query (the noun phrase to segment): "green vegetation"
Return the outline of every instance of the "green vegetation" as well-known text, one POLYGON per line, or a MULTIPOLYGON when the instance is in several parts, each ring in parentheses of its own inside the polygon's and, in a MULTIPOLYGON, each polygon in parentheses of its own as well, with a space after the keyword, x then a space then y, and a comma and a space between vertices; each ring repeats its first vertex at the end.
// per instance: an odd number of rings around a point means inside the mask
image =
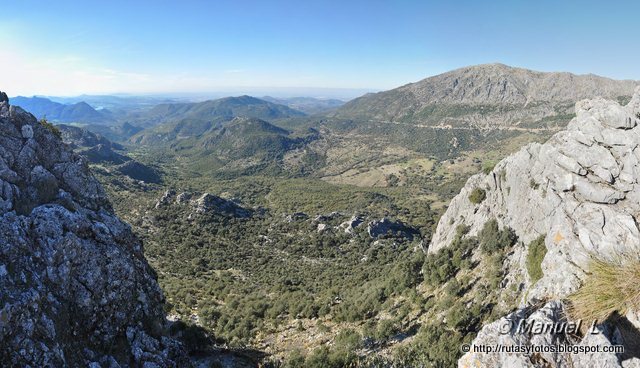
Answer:
POLYGON ((589 266, 589 275, 580 289, 569 298, 571 305, 570 312, 576 318, 586 321, 604 321, 614 314, 625 316, 629 310, 640 305, 640 268, 640 262, 636 256, 625 256, 615 261, 593 258, 589 266))
POLYGON ((478 236, 480 244, 480 248, 484 254, 490 255, 503 252, 507 248, 512 246, 517 241, 517 237, 515 233, 511 228, 507 228, 500 230, 496 219, 492 219, 487 221, 478 236))
POLYGON ((539 184, 532 178, 529 183, 530 187, 531 188, 535 190, 537 190, 539 188, 539 184))
POLYGON ((474 188, 470 194, 468 198, 471 203, 478 204, 482 202, 486 199, 486 192, 484 189, 478 188, 474 188))
POLYGON ((536 282, 543 277, 543 273, 541 264, 547 252, 547 249, 545 243, 545 235, 539 237, 533 241, 528 245, 528 252, 526 261, 527 269, 532 284, 536 282))
POLYGON ((490 160, 488 161, 484 161, 482 164, 482 172, 486 175, 488 175, 494 168, 497 163, 496 161, 490 160))
POLYGON ((423 276, 426 282, 434 286, 440 286, 453 277, 461 269, 465 269, 470 267, 469 259, 471 252, 477 245, 477 239, 472 237, 464 238, 464 235, 468 232, 467 228, 461 225, 457 229, 456 237, 450 246, 442 249, 437 253, 428 257, 425 261, 423 267, 423 276))
POLYGON ((55 135, 56 137, 61 138, 62 136, 60 129, 54 125, 55 124, 49 122, 46 118, 46 117, 41 118, 38 123, 55 135))

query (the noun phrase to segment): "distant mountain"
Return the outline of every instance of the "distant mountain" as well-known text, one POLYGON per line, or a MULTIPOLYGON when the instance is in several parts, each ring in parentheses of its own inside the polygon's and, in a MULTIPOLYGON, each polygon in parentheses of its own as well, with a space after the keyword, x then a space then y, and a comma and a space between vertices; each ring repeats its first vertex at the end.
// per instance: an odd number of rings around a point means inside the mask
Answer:
POLYGON ((261 98, 270 102, 288 106, 293 109, 309 114, 313 114, 322 113, 336 109, 345 104, 345 101, 334 99, 323 99, 307 97, 279 98, 267 96, 261 98))
POLYGON ((81 96, 69 97, 64 97, 48 96, 47 98, 55 102, 66 104, 74 104, 80 102, 86 102, 99 109, 108 109, 112 110, 129 109, 127 110, 150 108, 162 103, 171 103, 178 102, 174 99, 165 97, 147 96, 134 96, 126 95, 122 96, 104 95, 79 95, 81 96))
POLYGON ((101 124, 114 121, 108 111, 98 111, 85 102, 79 102, 72 104, 65 104, 54 102, 47 98, 39 97, 26 97, 18 96, 10 99, 11 104, 19 106, 31 113, 40 119, 46 116, 48 120, 57 122, 66 123, 74 122, 83 123, 97 123, 101 124))
POLYGON ((461 68, 388 91, 363 96, 349 102, 337 110, 332 116, 357 120, 369 120, 416 123, 436 126, 483 127, 527 126, 536 127, 566 123, 573 115, 573 106, 576 101, 599 96, 618 100, 622 102, 628 101, 639 81, 618 81, 593 75, 576 75, 569 73, 555 73, 539 72, 497 64, 487 64, 461 68))
POLYGON ((230 120, 236 117, 240 117, 255 118, 265 120, 271 120, 294 117, 304 116, 304 113, 283 105, 277 104, 249 96, 242 96, 238 97, 230 97, 196 103, 181 103, 161 104, 156 106, 140 117, 136 122, 149 126, 169 122, 176 122, 180 121, 197 122, 217 123, 230 120))

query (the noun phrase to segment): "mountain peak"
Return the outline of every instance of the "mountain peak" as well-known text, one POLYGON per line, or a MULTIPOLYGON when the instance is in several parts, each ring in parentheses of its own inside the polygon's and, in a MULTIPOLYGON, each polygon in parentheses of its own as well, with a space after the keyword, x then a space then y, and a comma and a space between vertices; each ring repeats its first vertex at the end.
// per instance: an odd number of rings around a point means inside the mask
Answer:
POLYGON ((601 97, 613 99, 632 96, 634 88, 640 83, 635 81, 617 81, 602 77, 590 75, 575 75, 570 73, 542 72, 513 67, 498 63, 477 65, 461 68, 431 77, 388 91, 363 96, 349 102, 339 109, 333 116, 342 118, 400 122, 447 127, 469 127, 486 128, 507 127, 516 124, 537 127, 542 123, 568 123, 567 116, 573 115, 573 105, 578 101, 586 98, 601 97))

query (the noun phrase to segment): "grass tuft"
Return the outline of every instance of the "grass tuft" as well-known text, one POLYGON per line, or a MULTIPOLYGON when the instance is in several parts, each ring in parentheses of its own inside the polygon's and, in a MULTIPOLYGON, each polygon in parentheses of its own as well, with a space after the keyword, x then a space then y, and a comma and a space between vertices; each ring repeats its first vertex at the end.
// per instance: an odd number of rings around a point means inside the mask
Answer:
POLYGON ((491 160, 487 160, 489 161, 484 161, 482 164, 482 172, 486 175, 488 175, 494 168, 497 163, 498 162, 491 160))
POLYGON ((640 305, 640 259, 627 257, 615 261, 608 261, 594 258, 591 262, 589 268, 590 274, 580 289, 568 298, 571 302, 570 312, 576 318, 589 322, 594 320, 603 321, 615 314, 624 315, 631 309, 638 309, 640 305))

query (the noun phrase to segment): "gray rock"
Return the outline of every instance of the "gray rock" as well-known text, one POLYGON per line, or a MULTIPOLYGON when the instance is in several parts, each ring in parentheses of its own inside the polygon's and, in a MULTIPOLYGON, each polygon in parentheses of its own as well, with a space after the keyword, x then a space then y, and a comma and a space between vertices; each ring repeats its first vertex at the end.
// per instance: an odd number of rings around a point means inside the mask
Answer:
MULTIPOLYGON (((440 220, 428 250, 431 254, 450 244, 454 239, 457 226, 463 224, 470 227, 469 235, 476 235, 488 220, 495 218, 501 227, 507 226, 513 229, 525 246, 538 237, 544 235, 547 252, 542 262, 543 277, 533 285, 526 277, 521 304, 523 308, 530 302, 564 298, 577 290, 584 279, 592 256, 614 260, 622 254, 640 254, 640 230, 637 223, 637 215, 640 211, 640 128, 635 114, 640 108, 640 88, 625 108, 603 98, 576 103, 576 118, 569 123, 566 130, 556 134, 544 144, 530 144, 498 163, 489 175, 479 174, 470 178, 458 196, 454 198, 440 220), (468 199, 470 192, 477 186, 486 190, 486 200, 474 206, 468 199)), ((612 357, 582 355, 571 362, 575 367, 590 366, 615 366, 612 357)), ((505 259, 507 277, 526 269, 525 258, 515 252, 505 259)), ((531 363, 511 361, 490 361, 486 366, 529 367, 531 363)), ((489 339, 493 333, 489 324, 477 338, 489 339)), ((559 357, 548 357, 554 366, 564 366, 559 357)))
POLYGON ((285 216, 285 220, 288 222, 303 221, 308 219, 309 217, 306 213, 302 212, 296 212, 285 216))
POLYGON ((192 194, 191 193, 183 192, 184 193, 180 193, 176 198, 176 203, 178 204, 182 204, 186 203, 192 198, 192 194))
POLYGON ((349 234, 353 234, 356 228, 361 225, 364 221, 365 220, 361 217, 356 215, 353 215, 349 220, 344 222, 340 224, 340 227, 344 229, 345 233, 349 234))
POLYGON ((32 126, 28 125, 24 125, 23 127, 22 125, 21 131, 22 137, 25 139, 29 139, 33 138, 33 134, 34 134, 32 126))
POLYGON ((243 207, 232 201, 208 193, 207 192, 194 201, 195 212, 201 214, 219 214, 239 218, 246 218, 251 217, 252 211, 243 207))
POLYGON ((164 193, 162 197, 156 202, 155 206, 156 210, 163 206, 170 204, 176 194, 175 190, 171 189, 167 189, 164 193))
MULTIPOLYGON (((568 322, 572 322, 576 326, 578 321, 567 321, 565 307, 561 302, 554 300, 537 309, 533 307, 524 307, 498 320, 483 327, 472 344, 476 346, 505 346, 534 347, 567 345, 578 346, 612 346, 610 335, 605 327, 600 326, 595 334, 588 333, 581 341, 569 327, 564 331, 560 328, 554 331, 556 327, 568 322)), ((458 367, 532 367, 559 368, 563 367, 584 368, 596 367, 603 368, 609 368, 622 367, 616 354, 599 352, 574 354, 570 352, 511 352, 491 353, 470 351, 459 360, 458 367)))
POLYGON ((156 275, 144 258, 141 243, 126 224, 116 217, 102 187, 92 175, 83 159, 75 154, 50 131, 39 124, 33 116, 19 108, 7 107, 7 102, 0 102, 0 178, 0 275, 0 355, 3 366, 59 367, 99 365, 105 367, 143 366, 148 361, 160 367, 189 366, 186 355, 178 343, 165 337, 164 298, 156 280, 156 275), (32 134, 24 135, 26 125, 33 128, 32 134), (129 331, 133 331, 134 338, 128 339, 129 331), (119 347, 114 354, 114 345, 119 347))

